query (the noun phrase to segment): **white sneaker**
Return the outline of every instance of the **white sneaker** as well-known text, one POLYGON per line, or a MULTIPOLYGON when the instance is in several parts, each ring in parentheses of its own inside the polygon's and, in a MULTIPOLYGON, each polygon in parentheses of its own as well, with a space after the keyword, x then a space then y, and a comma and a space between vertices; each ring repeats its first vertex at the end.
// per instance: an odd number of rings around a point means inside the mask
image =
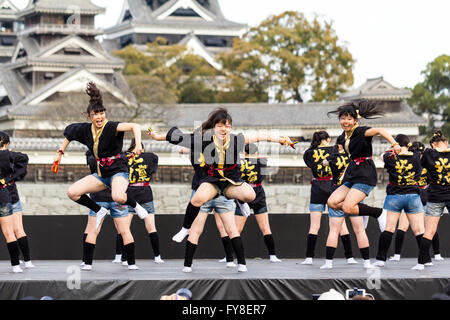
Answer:
POLYGON ((386 227, 387 215, 387 210, 383 209, 382 214, 377 218, 379 225, 380 231, 383 233, 386 227))
POLYGON ((370 269, 374 268, 374 264, 373 266, 370 262, 370 260, 364 260, 364 266, 362 266, 366 269, 370 269))
POLYGON ((12 272, 15 273, 23 273, 23 271, 20 266, 20 264, 18 265, 12 266, 12 272))
POLYGON ((364 229, 368 229, 367 228, 369 221, 369 216, 363 216, 363 219, 364 229))
POLYGON ((139 267, 138 266, 134 264, 135 265, 128 265, 128 270, 139 270, 139 267))
POLYGON ((307 258, 300 264, 305 265, 312 265, 313 263, 313 258, 307 258))
POLYGON ((177 234, 172 237, 172 240, 176 242, 181 243, 185 237, 189 234, 189 229, 182 227, 182 228, 177 234))
POLYGON ((376 261, 373 265, 373 266, 378 267, 383 267, 385 266, 385 262, 380 260, 376 260, 376 261))
POLYGON ((128 262, 126 261, 122 261, 122 266, 128 266, 128 262))
POLYGON ((423 271, 424 269, 424 265, 422 264, 418 264, 411 269, 414 270, 423 271))
POLYGON ((136 207, 134 209, 137 214, 139 217, 139 218, 143 219, 147 217, 148 215, 147 209, 146 211, 139 203, 136 203, 136 207))
POLYGON ((391 257, 390 256, 389 261, 400 261, 401 255, 399 254, 394 254, 395 255, 391 257))
POLYGON ((227 262, 226 257, 218 261, 219 263, 223 263, 227 262))
POLYGON ((332 269, 333 267, 333 260, 325 260, 325 264, 320 267, 320 269, 332 269))
POLYGON ((270 255, 270 262, 274 263, 278 263, 283 261, 279 259, 279 257, 278 259, 276 255, 270 255))
POLYGON ((80 265, 80 267, 83 267, 85 264, 85 262, 82 262, 80 265))
POLYGON ((106 208, 102 207, 101 208, 96 214, 96 230, 98 229, 102 221, 108 212, 108 210, 106 208))
POLYGON ((25 268, 30 269, 30 268, 34 268, 35 267, 32 263, 31 261, 25 261, 24 266, 25 264, 25 268))
POLYGON ((118 264, 122 262, 121 259, 122 255, 120 254, 117 255, 116 253, 115 258, 112 262, 112 263, 116 263, 118 264))
POLYGON ((238 272, 247 272, 248 270, 246 266, 247 265, 239 264, 238 265, 238 272))
POLYGON ((431 262, 427 262, 429 263, 425 263, 426 268, 427 267, 435 265, 431 262))
POLYGON ((230 261, 232 262, 226 262, 226 267, 229 268, 233 268, 237 266, 234 262, 235 261, 230 261))
POLYGON ((81 270, 90 271, 92 270, 92 265, 90 265, 84 264, 81 268, 81 270))
POLYGON ((154 262, 160 264, 164 263, 164 260, 162 260, 160 255, 159 255, 155 257, 154 258, 154 262))
POLYGON ((192 272, 192 268, 190 267, 188 267, 184 266, 182 270, 182 272, 187 273, 191 273, 192 272))
POLYGON ((352 257, 353 258, 348 258, 347 260, 347 264, 358 264, 358 262, 352 257))
POLYGON ((249 217, 251 214, 250 208, 248 204, 249 203, 245 203, 241 204, 238 200, 234 201, 236 202, 240 209, 243 216, 245 217, 249 217))
POLYGON ((24 262, 25 261, 19 260, 19 264, 23 264, 24 262))
POLYGON ((434 256, 434 260, 438 261, 442 261, 446 260, 440 255, 442 254, 435 254, 434 256))

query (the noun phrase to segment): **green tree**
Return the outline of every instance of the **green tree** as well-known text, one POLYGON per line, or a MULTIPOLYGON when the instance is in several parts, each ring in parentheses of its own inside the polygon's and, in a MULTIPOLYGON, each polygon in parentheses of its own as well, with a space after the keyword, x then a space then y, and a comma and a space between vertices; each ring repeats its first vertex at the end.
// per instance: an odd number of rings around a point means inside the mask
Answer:
POLYGON ((408 101, 416 113, 421 115, 426 114, 429 122, 427 127, 421 128, 421 133, 428 137, 432 136, 437 128, 441 128, 446 136, 450 137, 450 55, 441 55, 427 65, 426 69, 422 73, 425 78, 423 82, 416 84, 412 91, 412 96, 408 101))
POLYGON ((240 95, 247 90, 252 92, 253 100, 262 101, 267 97, 268 88, 276 89, 276 100, 282 102, 292 100, 300 102, 305 100, 304 92, 309 92, 313 101, 335 100, 348 87, 353 84, 353 75, 352 70, 354 63, 353 57, 345 47, 338 44, 338 38, 333 29, 331 22, 321 22, 318 18, 308 21, 303 14, 297 12, 289 11, 282 14, 270 17, 264 21, 257 27, 253 28, 240 39, 236 39, 233 44, 233 52, 221 54, 220 59, 231 80, 230 90, 235 91, 240 95))

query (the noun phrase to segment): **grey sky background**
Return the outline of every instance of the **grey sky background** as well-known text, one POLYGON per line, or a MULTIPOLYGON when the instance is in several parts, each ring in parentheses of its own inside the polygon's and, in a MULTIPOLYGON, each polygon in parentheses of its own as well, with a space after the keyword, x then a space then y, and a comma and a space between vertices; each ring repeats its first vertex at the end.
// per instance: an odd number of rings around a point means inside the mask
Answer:
MULTIPOLYGON (((356 61, 353 72, 355 77, 354 87, 360 85, 368 78, 383 76, 385 80, 398 87, 411 87, 424 79, 420 72, 425 69, 426 65, 438 56, 444 54, 450 54, 450 0, 293 0, 218 0, 224 13, 229 20, 246 23, 250 26, 255 26, 271 15, 281 13, 288 10, 300 11, 310 17, 318 15, 329 21, 333 21, 334 28, 342 44, 346 44, 356 61)), ((121 11, 124 0, 92 0, 93 3, 106 8, 106 13, 97 17, 96 23, 98 27, 106 28, 115 24, 121 11)), ((21 8, 25 7, 29 0, 11 0, 14 4, 21 8)))

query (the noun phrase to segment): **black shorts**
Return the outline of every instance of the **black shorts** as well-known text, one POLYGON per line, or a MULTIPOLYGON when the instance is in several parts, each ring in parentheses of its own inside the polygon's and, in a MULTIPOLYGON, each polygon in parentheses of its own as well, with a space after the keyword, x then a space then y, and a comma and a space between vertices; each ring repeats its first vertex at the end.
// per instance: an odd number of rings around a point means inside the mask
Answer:
MULTIPOLYGON (((256 194, 255 200, 249 203, 248 204, 250 208, 251 209, 252 209, 255 215, 258 214, 265 213, 269 210, 267 208, 266 197, 264 189, 262 186, 258 186, 260 187, 255 187, 254 190, 256 194)), ((240 206, 236 206, 235 216, 236 215, 243 216, 239 207, 240 206)))

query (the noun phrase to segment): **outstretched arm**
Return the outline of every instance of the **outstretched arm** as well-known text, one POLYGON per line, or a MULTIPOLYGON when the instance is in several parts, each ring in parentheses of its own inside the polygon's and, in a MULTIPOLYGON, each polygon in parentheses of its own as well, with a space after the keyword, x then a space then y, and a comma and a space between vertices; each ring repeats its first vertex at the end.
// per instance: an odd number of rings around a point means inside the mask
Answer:
POLYGON ((66 138, 65 138, 61 145, 61 146, 57 152, 56 156, 54 158, 54 163, 59 164, 61 160, 62 155, 64 154, 66 149, 70 143, 70 141, 66 138))
POLYGON ((382 128, 370 128, 365 131, 365 136, 367 137, 371 137, 377 135, 378 135, 382 136, 385 140, 389 142, 393 148, 393 151, 397 154, 401 152, 401 148, 397 142, 395 140, 388 132, 388 131, 382 128))
POLYGON ((272 142, 276 142, 286 146, 291 146, 294 144, 293 143, 289 137, 282 137, 274 135, 268 134, 264 134, 258 133, 260 134, 252 135, 245 135, 245 142, 246 144, 256 142, 263 141, 272 142))

